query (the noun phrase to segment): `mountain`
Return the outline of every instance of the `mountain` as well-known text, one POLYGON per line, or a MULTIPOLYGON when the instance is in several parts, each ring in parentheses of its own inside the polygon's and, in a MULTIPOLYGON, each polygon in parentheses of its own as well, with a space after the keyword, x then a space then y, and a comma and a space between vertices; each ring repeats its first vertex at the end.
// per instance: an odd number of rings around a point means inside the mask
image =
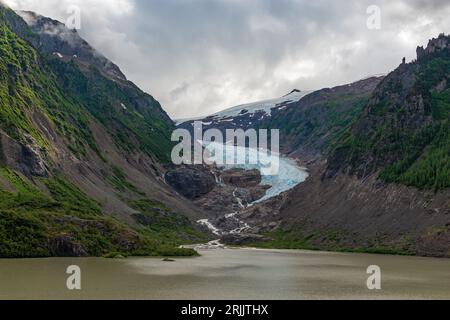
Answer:
POLYGON ((373 95, 364 112, 364 117, 359 120, 346 135, 332 156, 328 172, 331 176, 340 170, 363 178, 379 171, 381 179, 387 182, 398 183, 425 189, 443 190, 450 187, 450 92, 449 88, 450 76, 450 38, 442 34, 438 38, 430 41, 426 49, 418 48, 418 60, 409 64, 403 64, 386 78, 373 95))
MULTIPOLYGON (((374 91, 382 81, 384 77, 370 77, 351 84, 304 93, 296 90, 283 98, 257 103, 238 106, 201 120, 203 124, 203 129, 218 128, 223 132, 227 129, 280 129, 281 152, 311 167, 333 151, 333 147, 363 113, 364 108, 374 91)), ((285 228, 294 225, 290 215, 281 213, 291 201, 296 199, 295 192, 283 192, 277 197, 263 198, 269 188, 292 188, 297 178, 290 176, 304 171, 300 169, 296 170, 295 162, 289 160, 273 181, 267 177, 259 180, 272 186, 257 184, 258 189, 251 185, 238 186, 226 184, 228 172, 217 172, 216 168, 201 170, 197 168, 180 168, 176 171, 170 172, 171 184, 185 194, 195 194, 194 201, 200 208, 204 208, 206 214, 203 220, 216 234, 220 234, 222 242, 232 245, 254 245, 254 241, 265 239, 264 243, 255 245, 271 245, 282 248, 285 244, 294 245, 296 241, 281 243, 276 241, 280 227, 285 228), (221 182, 216 188, 209 187, 215 178, 221 182), (195 185, 204 187, 200 189, 191 187, 195 185), (275 241, 266 241, 272 237, 275 241), (228 212, 236 213, 223 215, 228 212)), ((237 171, 233 173, 243 180, 247 178, 257 180, 252 172, 237 171)), ((192 131, 193 120, 178 125, 192 131)))
POLYGON ((201 121, 204 131, 211 128, 218 129, 225 133, 227 129, 280 129, 280 148, 283 153, 295 157, 300 155, 304 159, 314 159, 327 152, 327 148, 341 137, 362 112, 372 93, 383 78, 382 76, 374 76, 346 85, 314 91, 303 92, 299 90, 294 90, 290 93, 280 98, 247 104, 234 107, 201 119, 182 120, 178 121, 178 127, 189 130, 193 134, 193 121, 201 121))
MULTIPOLYGON (((0 5, 0 257, 97 256, 140 255, 195 255, 193 250, 179 248, 180 244, 206 242, 208 235, 195 221, 229 231, 229 243, 250 244, 267 247, 410 254, 450 257, 450 54, 449 37, 443 34, 417 50, 417 60, 402 64, 385 77, 371 77, 346 85, 309 92, 294 90, 285 97, 238 106, 202 119, 203 129, 280 129, 281 152, 308 166, 310 178, 293 189, 265 201, 257 202, 270 186, 261 185, 265 179, 255 170, 222 171, 213 166, 173 166, 168 164, 172 145, 170 137, 175 125, 155 99, 128 80, 119 67, 83 40, 75 30, 69 30, 59 22, 31 12, 15 12, 0 5)), ((192 119, 178 122, 178 127, 193 130, 192 119)))
POLYGON ((66 61, 76 61, 78 64, 88 66, 93 65, 106 76, 111 79, 122 81, 127 81, 126 77, 118 67, 99 52, 90 46, 85 40, 80 37, 75 29, 71 30, 67 28, 63 23, 37 14, 29 11, 18 11, 17 14, 24 20, 34 33, 39 36, 35 44, 39 51, 50 55, 54 55, 66 61))
POLYGON ((205 238, 192 221, 196 220, 198 211, 166 185, 163 178, 165 170, 162 164, 168 161, 172 145, 170 139, 173 123, 155 99, 127 80, 119 68, 95 50, 74 31, 66 29, 62 23, 28 12, 19 13, 25 20, 8 8, 0 5, 0 240, 0 257, 93 256, 118 253, 135 255, 194 254, 191 250, 177 249, 181 242, 198 241, 205 238))
POLYGON ((209 116, 201 118, 177 120, 177 125, 179 128, 183 128, 193 132, 193 123, 196 121, 201 121, 205 131, 211 128, 222 130, 224 133, 226 129, 242 129, 246 130, 254 127, 263 120, 270 117, 274 112, 288 107, 294 103, 299 101, 312 92, 304 92, 296 89, 283 97, 246 104, 233 107, 209 116))
POLYGON ((127 149, 137 143, 141 149, 150 155, 155 155, 160 161, 168 161, 171 149, 170 136, 173 129, 172 122, 159 103, 151 96, 143 92, 131 82, 127 80, 118 67, 95 50, 84 40, 79 36, 76 30, 69 30, 60 22, 29 12, 18 12, 29 25, 34 35, 39 37, 38 41, 28 35, 24 38, 35 43, 39 51, 46 56, 51 56, 47 63, 57 77, 63 89, 80 99, 94 117, 101 123, 106 126, 110 134, 119 141, 123 148, 127 149))
MULTIPOLYGON (((310 166, 310 179, 292 191, 280 210, 281 222, 279 228, 271 233, 274 241, 265 246, 318 249, 410 254, 450 257, 450 78, 450 37, 442 34, 437 38, 431 40, 426 48, 417 48, 418 59, 410 63, 403 63, 381 81, 370 96, 361 113, 347 129, 339 131, 338 139, 331 139, 326 153, 310 166)), ((292 124, 297 133, 302 131, 304 127, 292 124)), ((307 140, 302 140, 300 144, 310 145, 307 140)), ((291 127, 291 122, 285 122, 287 127, 291 127)))
POLYGON ((283 153, 288 155, 314 159, 328 152, 329 147, 339 140, 350 126, 362 113, 364 107, 378 84, 382 81, 383 77, 371 77, 349 84, 332 88, 327 88, 310 93, 303 98, 283 108, 278 108, 272 112, 272 116, 263 119, 257 124, 257 128, 280 129, 280 146, 283 153))

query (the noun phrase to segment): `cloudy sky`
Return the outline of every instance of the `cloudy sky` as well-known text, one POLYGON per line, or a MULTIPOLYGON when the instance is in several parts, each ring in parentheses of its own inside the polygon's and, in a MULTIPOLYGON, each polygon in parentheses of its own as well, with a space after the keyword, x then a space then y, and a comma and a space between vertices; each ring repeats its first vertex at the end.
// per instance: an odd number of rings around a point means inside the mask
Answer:
POLYGON ((210 114, 234 105, 282 96, 293 89, 310 90, 347 83, 375 74, 386 73, 395 68, 404 56, 409 60, 415 58, 415 48, 442 32, 450 33, 450 1, 445 0, 240 0, 3 0, 15 9, 27 9, 63 21, 70 16, 67 11, 72 4, 81 8, 81 35, 100 51, 120 66, 128 78, 158 99, 173 118, 183 118, 210 114), (367 21, 373 27, 377 27, 376 12, 368 9, 373 4, 381 9, 381 29, 367 28, 367 21))

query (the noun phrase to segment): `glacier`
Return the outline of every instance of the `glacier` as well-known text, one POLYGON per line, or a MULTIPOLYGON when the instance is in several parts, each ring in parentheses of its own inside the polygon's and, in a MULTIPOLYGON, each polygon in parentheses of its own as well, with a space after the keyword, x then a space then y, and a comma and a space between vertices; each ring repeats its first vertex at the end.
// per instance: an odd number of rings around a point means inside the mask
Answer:
POLYGON ((218 142, 211 142, 207 144, 203 143, 208 153, 206 160, 210 163, 214 163, 219 167, 223 169, 231 169, 238 168, 248 170, 252 170, 256 169, 260 171, 262 176, 261 184, 270 186, 270 189, 267 190, 265 196, 252 203, 254 204, 262 202, 279 195, 289 190, 306 181, 309 176, 308 170, 298 165, 295 160, 286 157, 277 153, 273 153, 264 149, 256 149, 226 144, 222 144, 218 142), (237 161, 244 158, 244 161, 237 161), (227 161, 227 159, 232 159, 232 161, 227 161))

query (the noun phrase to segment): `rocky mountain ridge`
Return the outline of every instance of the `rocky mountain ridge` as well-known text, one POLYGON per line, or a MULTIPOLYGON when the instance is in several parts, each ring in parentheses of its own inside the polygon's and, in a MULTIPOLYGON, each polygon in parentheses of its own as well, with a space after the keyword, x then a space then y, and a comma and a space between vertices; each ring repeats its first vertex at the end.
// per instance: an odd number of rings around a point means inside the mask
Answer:
POLYGON ((425 49, 423 46, 419 46, 416 51, 417 55, 417 60, 419 60, 435 53, 450 49, 450 41, 449 36, 446 36, 445 33, 442 33, 436 38, 431 39, 425 49))

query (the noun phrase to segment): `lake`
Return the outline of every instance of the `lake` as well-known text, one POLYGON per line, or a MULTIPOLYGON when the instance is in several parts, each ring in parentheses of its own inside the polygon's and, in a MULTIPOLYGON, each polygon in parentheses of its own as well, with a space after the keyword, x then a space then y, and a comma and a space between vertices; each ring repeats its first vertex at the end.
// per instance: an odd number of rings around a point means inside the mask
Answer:
POLYGON ((290 299, 417 299, 421 298, 450 299, 450 260, 429 258, 360 254, 319 252, 292 250, 222 249, 199 251, 203 256, 196 258, 180 258, 173 262, 165 262, 160 258, 130 258, 122 260, 114 260, 98 258, 61 258, 13 260, 0 260, 0 299, 201 299, 290 299), (69 265, 78 265, 81 269, 81 281, 82 289, 78 291, 69 291, 66 287, 66 270, 69 265), (379 265, 382 273, 382 289, 374 291, 368 290, 366 284, 368 276, 365 271, 369 265, 379 265))

